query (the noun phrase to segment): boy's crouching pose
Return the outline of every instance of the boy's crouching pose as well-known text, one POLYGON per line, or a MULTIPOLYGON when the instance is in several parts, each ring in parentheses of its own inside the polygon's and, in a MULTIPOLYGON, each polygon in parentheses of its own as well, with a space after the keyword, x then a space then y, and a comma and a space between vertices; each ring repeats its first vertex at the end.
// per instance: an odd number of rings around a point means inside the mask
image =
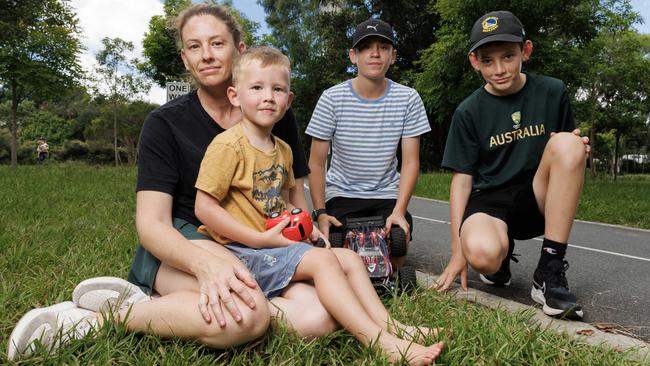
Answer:
POLYGON ((411 365, 430 364, 438 357, 444 346, 443 341, 427 347, 419 344, 430 332, 434 336, 436 331, 404 325, 391 318, 372 286, 362 262, 356 253, 349 250, 316 248, 308 244, 287 239, 280 232, 289 219, 269 230, 264 230, 266 217, 273 212, 293 208, 289 200, 289 190, 294 183, 292 168, 292 155, 288 145, 271 134, 272 127, 287 111, 293 96, 289 89, 290 71, 289 59, 273 48, 264 47, 245 51, 236 62, 233 71, 233 86, 228 88, 228 95, 232 104, 241 108, 243 117, 240 123, 216 137, 209 146, 203 159, 197 181, 196 215, 206 225, 199 228, 225 246, 246 265, 253 274, 265 295, 270 299, 281 294, 290 283, 296 281, 313 281, 319 298, 326 310, 364 345, 377 344, 395 363, 405 357, 411 365), (403 333, 409 340, 397 338, 397 333, 403 333))
POLYGON ((565 273, 569 266, 565 258, 567 243, 582 189, 586 156, 589 152, 588 139, 579 137, 564 84, 560 80, 522 72, 522 63, 530 57, 534 45, 525 36, 521 22, 509 11, 496 11, 484 15, 473 25, 469 58, 474 69, 480 72, 487 83, 463 101, 455 111, 441 165, 454 171, 450 194, 452 256, 438 283, 438 290, 446 290, 460 273, 462 288, 467 288, 467 263, 480 273, 483 283, 504 286, 509 285, 511 276, 509 264, 514 246, 514 239, 528 239, 544 234, 541 256, 533 277, 532 299, 543 305, 543 311, 550 316, 581 318, 584 312, 569 288, 565 273))

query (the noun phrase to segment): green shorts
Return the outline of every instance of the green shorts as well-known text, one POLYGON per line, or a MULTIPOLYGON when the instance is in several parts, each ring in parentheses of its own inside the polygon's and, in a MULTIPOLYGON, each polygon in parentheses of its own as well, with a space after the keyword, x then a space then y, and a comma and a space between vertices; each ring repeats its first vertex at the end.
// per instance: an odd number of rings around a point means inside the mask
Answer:
MULTIPOLYGON (((127 280, 141 288, 146 294, 151 295, 153 291, 154 282, 161 263, 159 259, 154 256, 138 243, 137 250, 130 269, 127 280)), ((173 218, 173 225, 187 240, 212 240, 211 238, 199 233, 196 226, 180 218, 173 218)))

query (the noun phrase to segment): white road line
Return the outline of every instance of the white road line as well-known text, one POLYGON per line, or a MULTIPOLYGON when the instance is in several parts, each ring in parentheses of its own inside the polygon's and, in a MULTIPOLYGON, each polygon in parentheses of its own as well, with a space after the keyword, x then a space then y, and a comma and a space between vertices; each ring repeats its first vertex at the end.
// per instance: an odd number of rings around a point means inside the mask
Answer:
MULTIPOLYGON (((569 244, 569 247, 590 251, 602 253, 622 257, 650 262, 650 258, 647 258, 630 255, 619 253, 608 251, 582 246, 574 244, 569 244)), ((415 218, 426 221, 444 224, 450 224, 450 222, 442 220, 438 220, 414 215, 413 218, 415 218)), ((538 237, 531 240, 543 241, 543 239, 538 237)))
MULTIPOLYGON (((568 246, 579 249, 596 252, 613 255, 627 258, 640 260, 650 262, 650 258, 647 258, 635 256, 603 250, 592 248, 582 246, 573 244, 569 244, 568 246)), ((411 217, 426 221, 450 225, 450 222, 448 221, 433 219, 425 217, 417 216, 414 215, 411 217)), ((535 238, 532 240, 542 241, 542 238, 535 238)), ((304 186, 308 191, 309 189, 306 183, 304 186)), ((437 202, 447 203, 443 201, 439 201, 437 202)), ((621 227, 627 229, 631 228, 621 227)), ((430 199, 424 199, 427 200, 432 200, 430 199)), ((423 198, 417 197, 421 199, 423 198)))
POLYGON ((418 216, 412 215, 413 218, 416 218, 421 220, 433 222, 445 224, 451 224, 449 221, 439 220, 429 218, 418 216))

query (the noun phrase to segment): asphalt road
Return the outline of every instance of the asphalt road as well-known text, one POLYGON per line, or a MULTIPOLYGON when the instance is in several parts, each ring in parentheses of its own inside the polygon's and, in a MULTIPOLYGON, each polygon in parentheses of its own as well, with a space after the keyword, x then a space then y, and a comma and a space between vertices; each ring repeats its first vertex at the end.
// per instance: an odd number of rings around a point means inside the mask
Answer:
MULTIPOLYGON (((650 341, 650 231, 578 221, 574 224, 566 257, 570 267, 567 273, 570 288, 577 296, 584 309, 584 321, 590 323, 604 323, 616 325, 646 341, 650 341)), ((449 203, 413 197, 408 209, 414 217, 414 237, 408 256, 408 262, 422 272, 440 274, 450 256, 449 203)), ((471 270, 468 279, 470 287, 529 305, 535 304, 530 297, 533 273, 537 264, 541 247, 541 237, 525 241, 517 241, 514 252, 520 254, 518 263, 511 263, 512 279, 511 285, 506 288, 496 288, 482 284, 477 273, 471 270)))
MULTIPOLYGON (((570 267, 566 273, 570 287, 584 308, 584 322, 595 324, 608 324, 635 335, 646 342, 650 342, 650 231, 578 221, 573 226, 566 257, 570 267)), ((414 235, 406 262, 420 271, 437 275, 441 274, 450 256, 450 239, 449 206, 446 202, 413 197, 408 208, 414 219, 414 235)), ((533 273, 538 261, 542 242, 540 238, 516 242, 514 253, 520 254, 518 263, 511 263, 512 278, 510 287, 497 288, 482 284, 477 273, 470 269, 468 280, 470 287, 528 305, 537 305, 530 297, 533 273)))

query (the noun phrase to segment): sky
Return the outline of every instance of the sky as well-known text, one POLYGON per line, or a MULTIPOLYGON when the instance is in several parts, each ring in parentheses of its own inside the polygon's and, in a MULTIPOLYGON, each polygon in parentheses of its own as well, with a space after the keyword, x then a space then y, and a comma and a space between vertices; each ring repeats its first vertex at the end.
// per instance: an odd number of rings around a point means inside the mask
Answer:
MULTIPOLYGON (((86 48, 81 57, 81 65, 88 71, 92 70, 96 64, 95 56, 102 48, 101 39, 105 37, 120 38, 133 43, 135 47, 134 54, 129 56, 142 58, 142 40, 148 28, 149 19, 153 16, 164 14, 162 0, 71 0, 70 4, 76 10, 83 36, 82 40, 86 48)), ((261 24, 260 33, 270 33, 264 19, 265 15, 262 7, 254 0, 233 0, 233 5, 250 19, 261 24)), ((642 33, 650 34, 650 0, 630 0, 635 11, 639 12, 647 22, 641 25, 637 24, 635 28, 642 33)), ((166 91, 154 84, 146 99, 162 105, 166 100, 166 91)))

